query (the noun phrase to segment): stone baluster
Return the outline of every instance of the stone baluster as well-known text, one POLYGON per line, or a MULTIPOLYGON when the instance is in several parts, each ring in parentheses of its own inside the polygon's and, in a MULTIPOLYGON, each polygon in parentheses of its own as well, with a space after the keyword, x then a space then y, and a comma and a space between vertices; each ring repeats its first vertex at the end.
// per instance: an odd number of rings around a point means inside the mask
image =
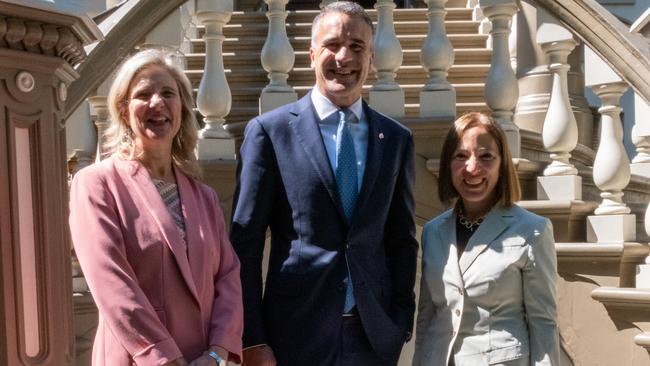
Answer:
POLYGON ((550 61, 549 68, 553 76, 549 107, 544 122, 542 135, 544 146, 551 154, 552 163, 545 170, 543 175, 550 176, 577 174, 577 170, 569 161, 571 151, 576 147, 578 135, 576 121, 572 111, 568 93, 567 74, 570 67, 567 62, 568 55, 574 49, 577 44, 570 32, 563 27, 552 24, 543 24, 539 29, 537 35, 537 42, 548 56, 550 61))
POLYGON ((605 215, 626 214, 630 213, 630 208, 622 201, 623 191, 630 179, 630 173, 629 160, 623 144, 623 133, 620 115, 621 110, 620 103, 620 98, 629 86, 624 81, 590 86, 602 101, 602 105, 598 110, 601 115, 600 128, 600 140, 593 168, 593 174, 594 182, 601 191, 602 203, 595 211, 595 215, 605 215))
MULTIPOLYGON (((646 209, 644 217, 644 229, 647 236, 650 236, 650 203, 649 203, 646 209)), ((646 259, 646 263, 650 263, 650 261, 647 259, 650 258, 650 257, 649 255, 646 259)))
POLYGON ((180 50, 183 54, 187 54, 192 52, 192 39, 198 38, 199 34, 196 24, 195 13, 195 1, 189 1, 180 7, 180 11, 181 15, 180 18, 181 26, 183 30, 181 34, 182 38, 180 50))
POLYGON ((591 242, 623 242, 636 240, 636 232, 635 215, 630 214, 631 210, 622 200, 623 190, 628 184, 630 180, 630 164, 623 142, 623 130, 620 115, 621 110, 620 103, 621 96, 628 88, 627 84, 621 81, 603 84, 590 85, 595 94, 601 99, 602 105, 598 110, 601 115, 600 126, 600 139, 597 153, 593 166, 593 177, 595 185, 600 189, 602 201, 595 211, 595 216, 588 216, 587 240, 591 242))
POLYGON ((182 16, 180 8, 178 8, 172 12, 153 28, 145 37, 142 44, 137 47, 141 49, 153 48, 158 49, 163 49, 172 52, 178 52, 180 48, 184 33, 183 24, 181 18, 182 16))
POLYGON ((479 0, 467 0, 466 7, 472 10, 472 20, 480 22, 479 29, 479 34, 489 34, 491 29, 491 24, 488 20, 483 13, 479 0))
POLYGON ((549 105, 542 127, 542 140, 545 148, 550 154, 551 162, 544 171, 544 177, 538 177, 538 199, 571 200, 581 200, 582 178, 577 175, 578 171, 569 159, 578 142, 578 129, 569 98, 567 74, 570 68, 567 57, 578 44, 570 31, 558 24, 552 23, 543 23, 537 31, 537 42, 549 58, 549 69, 552 74, 552 86, 549 105))
POLYGON ((637 94, 635 93, 634 103, 636 120, 632 130, 631 136, 633 144, 635 145, 637 154, 632 160, 631 169, 631 174, 640 175, 650 179, 650 121, 647 120, 647 116, 650 116, 650 105, 637 94))
POLYGON ((266 14, 269 21, 268 33, 261 54, 261 64, 268 74, 269 83, 262 91, 259 104, 260 109, 260 113, 268 111, 297 100, 297 94, 292 87, 288 85, 287 80, 290 72, 294 66, 295 58, 294 50, 289 41, 286 30, 286 20, 288 12, 284 9, 289 0, 265 0, 269 9, 266 14))
MULTIPOLYGON (((640 175, 650 179, 650 120, 647 119, 650 114, 650 105, 639 94, 635 93, 634 98, 634 106, 635 110, 634 114, 636 119, 632 131, 632 141, 636 148, 637 154, 632 161, 631 168, 631 174, 640 175)), ((650 256, 645 258, 645 263, 637 266, 636 288, 650 288, 650 256)), ((634 33, 636 32, 649 36, 650 24, 646 21, 650 14, 647 10, 630 28, 630 32, 634 33)), ((644 219, 644 227, 646 236, 650 238, 650 203, 646 209, 644 219)))
POLYGON ((492 27, 490 34, 492 41, 493 49, 490 69, 485 84, 485 96, 487 104, 492 111, 493 115, 505 132, 513 159, 520 157, 520 136, 519 129, 513 122, 513 112, 517 102, 518 94, 518 81, 510 63, 509 40, 511 21, 517 10, 517 1, 497 0, 480 0, 480 4, 484 14, 490 20, 492 27))
POLYGON ((71 179, 76 172, 93 163, 93 155, 95 154, 96 142, 96 137, 95 128, 91 119, 88 103, 82 103, 70 116, 66 122, 66 142, 68 157, 68 171, 71 179))
POLYGON ((448 72, 454 61, 454 50, 447 35, 445 25, 445 17, 446 13, 445 6, 447 0, 427 0, 428 33, 421 49, 420 59, 423 66, 428 71, 429 79, 420 94, 420 117, 445 117, 451 120, 456 116, 456 91, 447 79, 448 72))
POLYGON ((229 86, 225 74, 222 51, 222 45, 225 38, 223 31, 224 26, 230 19, 233 7, 232 1, 200 0, 196 2, 196 16, 198 20, 206 29, 203 37, 205 44, 205 64, 197 95, 197 106, 200 112, 204 117, 205 127, 199 131, 198 156, 201 160, 224 159, 234 159, 235 149, 234 142, 224 128, 225 118, 230 112, 232 100, 229 86))
MULTIPOLYGON (((631 167, 633 168, 639 164, 645 164, 650 163, 650 136, 643 136, 639 135, 638 131, 638 127, 636 124, 632 127, 631 136, 632 141, 635 146, 637 154, 632 160, 632 163, 631 167)), ((632 173, 638 175, 643 175, 650 178, 650 175, 645 174, 641 174, 639 170, 632 169, 632 173)))
POLYGON ((373 108, 389 116, 398 118, 403 117, 405 112, 404 105, 405 99, 403 90, 395 80, 396 74, 402 63, 403 58, 402 49, 395 32, 393 16, 394 9, 396 6, 392 0, 378 0, 374 6, 377 11, 377 15, 378 19, 374 39, 374 55, 373 64, 376 71, 377 79, 373 85, 369 93, 369 103, 373 108))
MULTIPOLYGON (((635 288, 650 288, 650 256, 646 256, 644 263, 637 265, 636 275, 635 280, 635 288)), ((645 211, 644 220, 644 228, 646 236, 650 236, 650 205, 649 203, 645 211)))
POLYGON ((103 147, 105 142, 104 138, 104 134, 110 123, 110 117, 108 109, 107 98, 105 95, 97 95, 88 98, 88 101, 91 107, 91 114, 93 117, 97 132, 95 158, 95 163, 105 159, 103 147))

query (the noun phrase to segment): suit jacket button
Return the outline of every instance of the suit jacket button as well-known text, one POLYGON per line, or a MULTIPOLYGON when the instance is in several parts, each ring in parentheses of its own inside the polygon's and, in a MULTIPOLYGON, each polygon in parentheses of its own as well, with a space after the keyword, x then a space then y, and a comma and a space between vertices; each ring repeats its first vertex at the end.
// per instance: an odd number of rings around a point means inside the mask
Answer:
POLYGON ((337 287, 337 291, 339 292, 343 292, 346 288, 347 287, 343 284, 339 284, 337 287))
POLYGON ((455 312, 456 316, 460 316, 461 313, 459 309, 456 309, 455 312))
POLYGON ((458 288, 458 291, 460 295, 463 295, 463 289, 462 288, 458 288))
POLYGON ((346 242, 345 244, 345 248, 348 249, 350 249, 350 244, 346 242))

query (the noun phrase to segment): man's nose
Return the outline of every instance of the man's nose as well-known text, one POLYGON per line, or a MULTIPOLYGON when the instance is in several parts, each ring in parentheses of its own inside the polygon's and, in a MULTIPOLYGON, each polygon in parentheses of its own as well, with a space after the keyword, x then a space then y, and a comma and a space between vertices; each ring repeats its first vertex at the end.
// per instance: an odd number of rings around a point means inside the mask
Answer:
POLYGON ((339 62, 344 61, 348 59, 350 55, 350 51, 348 47, 346 46, 342 46, 344 47, 340 47, 336 54, 336 60, 339 62))

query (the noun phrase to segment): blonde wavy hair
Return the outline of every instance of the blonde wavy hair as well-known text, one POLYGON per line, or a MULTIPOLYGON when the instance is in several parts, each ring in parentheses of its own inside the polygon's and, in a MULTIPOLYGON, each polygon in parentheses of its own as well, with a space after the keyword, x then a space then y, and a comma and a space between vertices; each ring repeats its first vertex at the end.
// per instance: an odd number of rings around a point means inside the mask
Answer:
POLYGON ((174 164, 186 173, 195 178, 199 178, 201 174, 195 152, 198 136, 198 130, 196 118, 193 109, 192 86, 182 69, 177 65, 172 52, 151 49, 138 52, 124 62, 117 73, 109 92, 107 101, 111 120, 110 124, 105 133, 104 150, 106 155, 116 154, 125 159, 131 160, 139 158, 143 153, 132 140, 133 133, 126 117, 130 91, 132 82, 139 72, 150 66, 159 66, 165 69, 176 80, 181 100, 181 125, 179 131, 173 140, 171 153, 174 164))

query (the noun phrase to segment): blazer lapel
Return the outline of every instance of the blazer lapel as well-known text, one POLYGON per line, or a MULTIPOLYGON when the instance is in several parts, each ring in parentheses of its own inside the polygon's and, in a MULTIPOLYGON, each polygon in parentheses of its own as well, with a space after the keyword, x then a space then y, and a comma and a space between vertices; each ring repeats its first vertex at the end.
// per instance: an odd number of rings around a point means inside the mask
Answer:
POLYGON ((484 252, 495 239, 510 225, 504 217, 505 210, 499 206, 497 206, 490 211, 483 222, 469 240, 465 249, 459 260, 460 269, 463 275, 474 262, 479 255, 484 252))
MULTIPOLYGON (((141 197, 145 205, 148 212, 157 224, 164 238, 178 265, 183 277, 195 299, 198 299, 196 288, 193 279, 185 247, 177 227, 163 202, 148 173, 144 167, 137 161, 122 161, 122 164, 127 164, 132 182, 131 186, 141 197)), ((185 202, 181 205, 185 208, 185 202)), ((185 225, 189 228, 192 225, 185 225)), ((185 221, 190 223, 192 221, 185 221)))
POLYGON ((445 281, 453 284, 460 288, 464 287, 464 281, 462 277, 459 264, 456 235, 455 214, 453 210, 449 210, 448 215, 440 232, 441 238, 441 245, 445 246, 441 249, 444 254, 444 250, 448 250, 447 257, 447 262, 445 266, 446 269, 443 274, 445 281))
POLYGON ((202 283, 203 275, 205 261, 204 256, 205 252, 203 247, 207 244, 202 241, 200 234, 202 219, 197 209, 200 206, 196 200, 197 196, 192 191, 192 187, 188 177, 179 169, 175 169, 175 174, 181 202, 182 211, 185 222, 187 254, 182 257, 189 261, 188 266, 191 274, 191 278, 186 272, 183 272, 183 276, 188 285, 199 302, 198 293, 198 289, 204 289, 206 284, 202 283))
POLYGON ((381 119, 385 118, 369 108, 365 101, 363 101, 363 109, 368 125, 368 145, 366 157, 366 166, 358 199, 357 200, 357 209, 351 221, 352 223, 362 207, 366 207, 366 202, 369 198, 376 180, 381 170, 385 147, 390 145, 390 141, 383 135, 381 119), (379 137, 381 134, 382 138, 379 137))
POLYGON ((343 221, 345 221, 345 215, 340 200, 338 190, 335 179, 323 141, 318 123, 318 117, 311 101, 311 92, 296 102, 294 109, 289 112, 292 114, 289 124, 304 150, 306 155, 318 173, 321 180, 338 211, 343 221))

